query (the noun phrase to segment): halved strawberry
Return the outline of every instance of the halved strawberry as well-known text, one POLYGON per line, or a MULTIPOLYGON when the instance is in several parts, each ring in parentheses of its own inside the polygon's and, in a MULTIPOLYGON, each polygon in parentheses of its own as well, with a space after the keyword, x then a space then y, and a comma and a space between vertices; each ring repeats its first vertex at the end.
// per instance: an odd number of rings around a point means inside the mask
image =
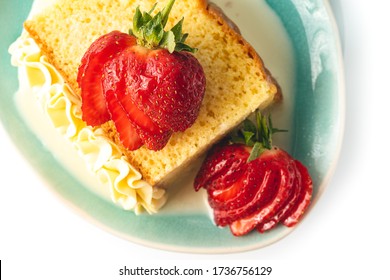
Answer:
POLYGON ((88 50, 84 55, 81 61, 78 71, 77 81, 81 89, 82 107, 82 118, 88 125, 95 126, 100 125, 110 120, 110 115, 107 109, 105 98, 103 92, 101 80, 102 76, 103 68, 102 66, 116 54, 129 46, 133 45, 137 42, 135 38, 119 31, 114 31, 102 36, 92 43, 92 44, 88 50))

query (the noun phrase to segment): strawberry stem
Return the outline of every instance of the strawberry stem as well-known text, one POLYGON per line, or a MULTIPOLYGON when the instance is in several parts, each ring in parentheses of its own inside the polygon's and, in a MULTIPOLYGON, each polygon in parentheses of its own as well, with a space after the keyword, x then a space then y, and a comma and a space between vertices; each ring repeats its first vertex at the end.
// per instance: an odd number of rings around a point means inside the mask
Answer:
POLYGON ((255 123, 248 119, 245 120, 236 134, 231 135, 230 141, 233 143, 239 143, 248 146, 252 147, 251 153, 248 159, 248 163, 249 162, 257 158, 266 150, 272 149, 272 134, 279 132, 284 132, 288 131, 274 128, 272 122, 270 115, 266 116, 264 115, 258 110, 256 113, 256 119, 255 123))
POLYGON ((197 50, 184 43, 189 34, 183 34, 182 32, 183 18, 170 30, 166 32, 164 29, 169 19, 169 15, 176 0, 170 0, 167 5, 163 10, 158 12, 153 16, 150 14, 154 11, 156 4, 153 7, 149 12, 141 12, 138 6, 133 18, 133 28, 129 30, 129 34, 135 36, 139 45, 152 49, 165 48, 171 53, 175 51, 181 51, 194 52, 197 50))

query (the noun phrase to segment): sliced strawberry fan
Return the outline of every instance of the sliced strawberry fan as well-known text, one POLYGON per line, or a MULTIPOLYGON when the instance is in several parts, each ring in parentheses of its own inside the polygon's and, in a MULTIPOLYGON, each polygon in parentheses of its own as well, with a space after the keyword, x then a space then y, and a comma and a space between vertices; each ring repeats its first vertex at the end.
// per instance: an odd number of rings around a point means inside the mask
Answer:
POLYGON ((194 187, 197 192, 201 188, 206 188, 210 206, 213 210, 215 223, 219 226, 229 226, 234 236, 242 236, 256 229, 261 233, 270 230, 280 223, 290 228, 299 222, 310 203, 313 186, 310 176, 306 167, 297 160, 293 159, 288 153, 272 144, 272 133, 285 131, 273 128, 271 118, 263 116, 260 112, 256 112, 256 123, 246 119, 236 134, 231 135, 229 142, 213 148, 208 155, 201 167, 194 182, 194 187))

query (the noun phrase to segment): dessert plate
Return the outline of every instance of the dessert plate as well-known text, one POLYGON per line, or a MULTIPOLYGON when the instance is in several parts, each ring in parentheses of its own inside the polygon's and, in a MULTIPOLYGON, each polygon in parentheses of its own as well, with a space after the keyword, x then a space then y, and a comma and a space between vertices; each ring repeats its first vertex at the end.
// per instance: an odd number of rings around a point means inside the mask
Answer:
MULTIPOLYGON (((266 64, 280 84, 283 90, 284 102, 273 109, 274 123, 289 130, 288 134, 275 139, 278 145, 286 149, 308 167, 314 182, 314 191, 311 209, 320 197, 334 171, 340 150, 344 123, 344 87, 342 57, 338 31, 328 2, 321 0, 214 0, 238 26, 246 39, 258 50, 266 64)), ((181 211, 177 197, 186 192, 186 199, 191 199, 191 186, 185 186, 183 191, 176 187, 169 199, 166 209, 155 215, 136 215, 121 209, 84 186, 79 179, 68 171, 41 142, 20 114, 14 98, 18 88, 17 69, 10 65, 10 57, 7 51, 8 47, 22 32, 22 24, 32 6, 32 0, 2 1, 0 12, 1 24, 7 23, 7 27, 0 30, 1 39, 0 98, 0 117, 3 125, 16 145, 52 190, 64 201, 83 216, 107 230, 130 241, 156 248, 175 251, 205 253, 228 253, 256 249, 273 243, 289 234, 293 229, 280 226, 273 230, 263 234, 253 233, 239 238, 232 236, 228 228, 217 228, 204 207, 194 207, 181 211)))

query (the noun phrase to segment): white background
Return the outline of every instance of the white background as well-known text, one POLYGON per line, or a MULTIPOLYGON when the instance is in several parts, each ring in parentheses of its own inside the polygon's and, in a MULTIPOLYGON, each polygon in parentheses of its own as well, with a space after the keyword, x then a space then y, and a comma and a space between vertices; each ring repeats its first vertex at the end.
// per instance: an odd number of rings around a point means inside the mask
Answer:
POLYGON ((167 266, 176 264, 180 260, 183 267, 201 267, 207 264, 227 264, 227 260, 235 260, 235 265, 245 265, 253 261, 258 265, 273 265, 274 275, 267 279, 288 279, 337 279, 363 276, 358 279, 390 279, 389 263, 390 241, 389 219, 390 213, 390 166, 389 162, 390 98, 389 81, 390 47, 389 40, 390 16, 384 0, 361 1, 345 0, 341 3, 343 14, 342 34, 344 34, 347 101, 344 142, 338 166, 328 188, 311 213, 293 233, 275 244, 259 250, 231 255, 196 255, 166 252, 135 245, 111 235, 89 223, 62 204, 41 182, 32 169, 19 154, 0 126, 0 252, 3 279, 125 279, 118 276, 118 270, 125 265, 130 266, 135 261, 142 265, 159 264, 164 260, 167 266))

